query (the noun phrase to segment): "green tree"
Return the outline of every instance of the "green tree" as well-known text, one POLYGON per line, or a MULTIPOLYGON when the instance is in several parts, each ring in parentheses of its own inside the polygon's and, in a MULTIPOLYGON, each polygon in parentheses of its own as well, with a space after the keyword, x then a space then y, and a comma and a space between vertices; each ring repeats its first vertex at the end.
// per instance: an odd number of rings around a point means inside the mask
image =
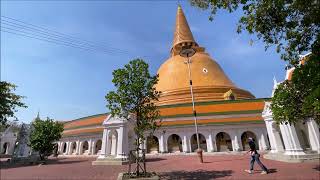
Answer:
POLYGON ((36 118, 32 123, 32 130, 30 136, 30 145, 32 149, 39 152, 40 158, 41 160, 45 160, 48 156, 52 154, 54 147, 54 142, 59 140, 61 138, 63 130, 64 130, 63 125, 62 123, 55 121, 52 119, 48 118, 45 120, 41 120, 40 118, 36 118))
POLYGON ((11 83, 4 81, 0 81, 0 127, 2 128, 6 128, 7 126, 7 122, 10 117, 16 118, 14 115, 15 112, 17 112, 17 108, 20 107, 26 108, 27 107, 22 101, 21 103, 22 98, 25 98, 23 96, 17 95, 13 92, 16 90, 17 86, 11 83))
MULTIPOLYGON (((159 111, 154 103, 158 100, 160 93, 159 91, 156 91, 155 86, 158 81, 158 75, 154 76, 151 76, 148 69, 149 65, 141 59, 134 59, 127 64, 123 68, 113 71, 113 79, 112 81, 116 87, 116 91, 110 91, 106 96, 107 103, 107 107, 111 112, 112 116, 118 116, 126 119, 132 121, 130 117, 134 117, 134 130, 136 137, 135 142, 135 149, 138 153, 137 157, 139 157, 140 146, 145 138, 145 133, 148 132, 151 134, 159 127, 159 111)), ((136 176, 141 176, 139 165, 137 160, 136 176)))
POLYGON ((237 30, 239 34, 242 30, 246 30, 250 34, 254 34, 265 43, 265 48, 267 49, 275 44, 277 53, 281 53, 281 59, 289 62, 291 67, 295 66, 296 68, 292 82, 283 82, 275 92, 272 101, 272 110, 275 116, 276 121, 281 122, 287 122, 294 123, 303 120, 300 118, 312 117, 319 122, 319 94, 320 85, 319 80, 320 41, 320 0, 314 0, 233 0, 229 1, 223 0, 190 0, 191 4, 204 10, 211 9, 211 14, 209 18, 212 21, 214 16, 219 9, 226 10, 231 13, 239 9, 243 10, 243 14, 240 18, 237 30), (299 55, 311 51, 306 64, 302 66, 298 65, 300 60, 299 55))
POLYGON ((320 61, 312 57, 303 65, 298 66, 294 71, 292 77, 290 81, 286 80, 279 85, 275 91, 272 101, 271 107, 275 120, 279 123, 284 122, 295 123, 301 120, 305 120, 309 118, 313 118, 319 125, 320 123, 320 75, 319 71, 320 67, 320 61))

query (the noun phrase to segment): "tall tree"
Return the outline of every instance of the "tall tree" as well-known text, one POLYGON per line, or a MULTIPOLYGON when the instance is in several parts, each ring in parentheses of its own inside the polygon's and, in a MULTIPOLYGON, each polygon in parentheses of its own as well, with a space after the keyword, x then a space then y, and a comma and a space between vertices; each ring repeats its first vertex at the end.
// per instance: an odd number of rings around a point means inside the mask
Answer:
MULTIPOLYGON (((132 121, 130 117, 134 117, 134 130, 136 137, 135 142, 135 149, 139 157, 140 146, 145 138, 145 133, 148 132, 151 134, 159 127, 159 122, 157 121, 159 118, 159 111, 154 103, 158 100, 160 93, 159 91, 156 91, 155 86, 158 81, 158 75, 154 76, 151 76, 148 69, 149 65, 141 59, 134 59, 122 68, 117 70, 113 71, 113 79, 112 81, 116 87, 116 91, 110 91, 106 96, 107 103, 107 107, 111 112, 112 116, 118 116, 126 119, 132 121)), ((136 176, 140 176, 139 165, 137 160, 136 176)))
POLYGON ((279 122, 287 122, 294 123, 298 122, 300 117, 311 117, 319 122, 320 108, 319 109, 320 99, 319 67, 320 59, 320 0, 233 0, 229 1, 223 0, 190 0, 191 4, 205 10, 210 9, 211 13, 209 19, 212 20, 217 11, 220 9, 226 10, 230 13, 240 9, 244 12, 241 18, 240 16, 237 32, 240 33, 243 29, 252 34, 256 34, 258 39, 262 39, 265 44, 266 49, 272 45, 276 45, 276 51, 281 54, 281 58, 286 61, 290 62, 290 65, 296 67, 291 83, 285 82, 279 86, 272 100, 272 111, 276 114, 274 118, 279 122), (300 60, 299 55, 311 52, 304 65, 300 65, 300 60))
POLYGON ((16 90, 17 86, 11 83, 4 81, 0 81, 0 126, 5 127, 7 124, 8 118, 12 117, 15 118, 14 113, 17 112, 17 108, 20 107, 26 108, 27 107, 21 100, 25 97, 18 95, 17 95, 13 92, 16 90))
POLYGON ((320 126, 320 71, 319 73, 320 65, 320 61, 313 56, 313 57, 307 60, 304 65, 298 66, 293 72, 291 80, 287 80, 281 83, 277 88, 272 99, 271 109, 273 113, 274 118, 278 123, 285 122, 289 122, 290 124, 298 122, 302 120, 307 120, 310 118, 314 119, 320 126))
POLYGON ((45 160, 48 156, 52 154, 55 145, 54 142, 59 140, 61 138, 63 130, 63 124, 52 119, 48 118, 45 120, 41 120, 38 116, 32 123, 32 130, 30 136, 30 145, 32 149, 39 152, 40 158, 41 160, 45 160))

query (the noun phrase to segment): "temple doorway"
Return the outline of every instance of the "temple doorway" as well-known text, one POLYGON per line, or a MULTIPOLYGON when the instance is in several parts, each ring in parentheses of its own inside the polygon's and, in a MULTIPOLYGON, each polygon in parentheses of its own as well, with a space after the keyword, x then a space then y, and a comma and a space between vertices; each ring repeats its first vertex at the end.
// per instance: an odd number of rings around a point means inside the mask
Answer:
MULTIPOLYGON (((205 153, 207 150, 207 146, 205 136, 199 133, 198 136, 199 134, 199 141, 200 147, 205 153)), ((194 152, 198 149, 197 140, 196 134, 193 134, 191 137, 191 151, 194 152)))
POLYGON ((157 137, 155 136, 151 136, 147 137, 147 153, 158 153, 159 151, 159 142, 157 137))
POLYGON ((179 135, 175 134, 171 134, 173 135, 170 135, 167 142, 168 146, 168 152, 172 153, 175 152, 182 152, 182 141, 179 135))
POLYGON ((230 136, 226 133, 224 132, 220 132, 216 135, 217 151, 219 152, 228 151, 232 151, 232 144, 230 136))
POLYGON ((259 149, 259 143, 257 143, 257 139, 255 134, 253 132, 249 131, 245 131, 243 134, 242 132, 241 139, 243 150, 244 151, 246 151, 250 149, 248 142, 248 138, 250 137, 253 138, 254 141, 256 146, 256 149, 259 149))

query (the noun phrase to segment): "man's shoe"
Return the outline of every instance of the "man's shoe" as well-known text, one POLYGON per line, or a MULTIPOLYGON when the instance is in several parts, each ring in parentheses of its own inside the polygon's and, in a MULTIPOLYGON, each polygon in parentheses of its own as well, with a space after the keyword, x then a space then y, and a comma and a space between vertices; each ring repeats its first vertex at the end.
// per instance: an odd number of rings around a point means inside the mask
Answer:
POLYGON ((261 174, 268 174, 268 172, 266 171, 262 171, 261 174))
POLYGON ((253 171, 251 170, 243 170, 246 172, 250 174, 253 174, 253 171))

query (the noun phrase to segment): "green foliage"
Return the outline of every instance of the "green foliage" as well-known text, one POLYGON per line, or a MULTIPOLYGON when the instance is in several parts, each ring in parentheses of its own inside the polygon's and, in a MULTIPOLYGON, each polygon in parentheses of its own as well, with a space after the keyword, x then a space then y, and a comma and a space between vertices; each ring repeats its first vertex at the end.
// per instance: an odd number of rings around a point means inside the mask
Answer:
POLYGON ((144 133, 149 130, 151 134, 159 127, 158 118, 159 120, 159 111, 154 103, 158 100, 160 93, 159 91, 156 91, 155 86, 158 81, 158 75, 154 76, 151 76, 148 69, 149 65, 141 59, 134 59, 127 64, 124 68, 118 69, 113 72, 113 79, 112 81, 116 87, 116 91, 110 91, 106 96, 107 103, 107 107, 111 112, 112 116, 117 116, 131 120, 129 117, 135 117, 135 122, 134 131, 137 137, 136 144, 137 149, 144 138, 144 133))
POLYGON ((190 0, 191 4, 205 10, 207 9, 211 9, 211 15, 208 19, 212 20, 218 9, 223 9, 229 12, 233 12, 240 8, 243 10, 243 16, 240 18, 238 26, 238 32, 245 30, 251 34, 256 33, 257 37, 263 40, 267 48, 272 45, 276 45, 277 52, 282 52, 282 59, 290 61, 293 64, 297 64, 298 60, 298 55, 310 51, 319 57, 320 45, 320 1, 316 0, 297 0, 293 1, 283 0, 233 0, 229 1, 223 0, 190 0))
POLYGON ((4 125, 0 123, 0 133, 4 132, 8 127, 10 127, 12 132, 14 133, 18 133, 20 129, 20 125, 15 121, 8 121, 8 123, 7 121, 5 125, 4 125))
POLYGON ((59 140, 61 138, 63 130, 64 130, 63 125, 63 124, 59 122, 53 121, 53 119, 48 118, 45 120, 41 120, 40 118, 36 118, 32 123, 32 130, 30 136, 30 145, 32 149, 39 152, 41 160, 42 159, 43 160, 53 152, 54 146, 54 142, 59 140))
POLYGON ((285 81, 279 85, 275 91, 274 96, 272 100, 271 108, 275 119, 278 123, 284 122, 295 123, 301 120, 312 118, 320 125, 320 75, 319 71, 320 67, 320 61, 313 56, 310 56, 307 62, 303 65, 298 66, 294 71, 291 81, 285 81))
POLYGON ((0 125, 5 128, 7 124, 8 118, 11 117, 16 118, 14 115, 15 112, 17 112, 17 108, 20 107, 26 108, 27 106, 20 100, 25 97, 18 95, 17 95, 12 91, 15 91, 17 86, 11 83, 4 81, 0 81, 0 125))
POLYGON ((190 0, 191 4, 204 10, 211 9, 211 14, 209 18, 211 21, 219 8, 231 12, 242 9, 243 14, 239 21, 237 32, 240 33, 243 29, 252 34, 256 34, 258 38, 263 40, 266 49, 273 45, 276 45, 276 51, 281 54, 282 59, 290 62, 291 66, 295 66, 296 68, 291 82, 283 82, 275 92, 272 101, 272 109, 275 119, 279 122, 287 122, 294 123, 308 117, 313 118, 319 123, 319 96, 320 92, 319 81, 320 39, 320 0, 295 0, 293 1, 283 0, 195 0, 190 0), (303 66, 299 66, 299 54, 305 54, 307 51, 312 53, 308 58, 308 63, 303 66))

